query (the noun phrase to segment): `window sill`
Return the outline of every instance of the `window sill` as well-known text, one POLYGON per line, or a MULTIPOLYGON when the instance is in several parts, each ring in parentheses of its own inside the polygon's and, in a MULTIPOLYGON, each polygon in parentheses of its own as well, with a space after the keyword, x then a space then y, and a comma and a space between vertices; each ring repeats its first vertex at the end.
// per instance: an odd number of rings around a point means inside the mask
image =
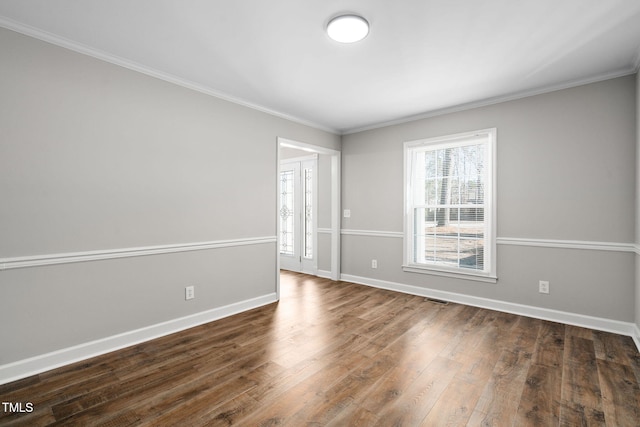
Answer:
POLYGON ((403 265, 402 267, 405 272, 434 275, 452 278, 490 283, 497 283, 497 277, 488 274, 454 271, 419 265, 403 265))

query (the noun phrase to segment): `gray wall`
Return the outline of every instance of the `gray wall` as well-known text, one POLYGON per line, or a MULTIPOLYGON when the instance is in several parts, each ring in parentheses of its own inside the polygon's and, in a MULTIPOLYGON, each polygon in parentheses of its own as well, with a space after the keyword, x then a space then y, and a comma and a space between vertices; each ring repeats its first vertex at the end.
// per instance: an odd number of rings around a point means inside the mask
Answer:
MULTIPOLYGON (((487 128, 497 127, 498 220, 497 237, 504 238, 623 243, 628 247, 634 242, 636 117, 635 112, 635 75, 602 82, 344 136, 342 151, 342 209, 351 209, 351 218, 342 218, 342 229, 354 230, 402 232, 403 228, 403 143, 407 141, 487 128)), ((341 273, 386 281, 628 322, 634 319, 634 256, 629 250, 611 251, 523 246, 500 244, 497 250, 498 284, 490 284, 402 272, 402 238, 347 234, 343 236, 341 273), (550 280, 551 294, 544 295, 538 293, 538 280, 550 280), (378 270, 371 269, 371 259, 378 259, 378 270)))
MULTIPOLYGON (((0 183, 2 195, 0 208, 0 259, 18 257, 263 237, 276 236, 276 170, 277 136, 339 150, 341 137, 193 91, 0 28, 0 183)), ((0 365, 275 292, 275 242, 248 246, 0 271, 0 352, 0 365), (184 302, 184 286, 196 285, 196 300, 184 302)))
MULTIPOLYGON (((0 189, 0 259, 15 257, 272 236, 276 234, 276 137, 281 137, 340 150, 341 137, 202 94, 5 30, 0 28, 0 189)), ((404 141, 491 127, 498 127, 498 237, 640 243, 640 207, 635 201, 636 144, 640 146, 637 77, 631 76, 504 103, 343 136, 342 208, 352 209, 351 219, 343 219, 342 229, 402 231, 402 145, 404 141)), ((275 292, 275 243, 248 246, 0 271, 0 365, 275 292), (185 285, 196 285, 196 299, 185 303, 183 290, 185 285)), ((498 284, 486 284, 402 272, 402 238, 344 235, 342 247, 342 273, 619 320, 640 322, 640 264, 630 252, 546 248, 498 245, 498 284), (551 281, 551 294, 542 296, 536 291, 539 278, 551 281), (370 259, 378 259, 378 270, 370 269, 370 259)), ((329 247, 327 235, 319 237, 320 248, 329 247)), ((321 211, 319 227, 329 228, 321 211)), ((330 269, 321 256, 318 268, 330 269)), ((320 172, 331 169, 321 161, 320 172)), ((320 198, 330 197, 320 188, 320 198)))

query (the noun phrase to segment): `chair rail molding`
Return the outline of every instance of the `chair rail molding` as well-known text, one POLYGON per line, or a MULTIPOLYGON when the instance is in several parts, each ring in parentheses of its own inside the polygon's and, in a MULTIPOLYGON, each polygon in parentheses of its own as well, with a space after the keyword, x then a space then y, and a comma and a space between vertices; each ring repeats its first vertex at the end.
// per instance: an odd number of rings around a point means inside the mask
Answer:
POLYGON ((51 265, 123 258, 154 255, 213 249, 271 243, 277 242, 276 236, 259 237, 212 241, 185 243, 114 249, 74 252, 4 258, 0 258, 0 271, 10 269, 34 267, 51 265))
MULTIPOLYGON (((495 242, 499 245, 524 246, 535 247, 569 249, 593 250, 634 253, 640 255, 640 245, 632 243, 576 240, 546 239, 511 237, 498 237, 495 242)), ((363 230, 359 229, 342 229, 340 234, 351 236, 385 237, 398 238, 403 238, 405 234, 401 231, 363 230)))

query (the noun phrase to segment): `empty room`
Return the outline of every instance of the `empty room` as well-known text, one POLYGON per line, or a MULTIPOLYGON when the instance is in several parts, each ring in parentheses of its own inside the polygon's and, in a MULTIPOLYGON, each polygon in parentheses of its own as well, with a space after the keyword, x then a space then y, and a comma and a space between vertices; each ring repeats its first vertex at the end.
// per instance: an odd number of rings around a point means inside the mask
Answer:
POLYGON ((95 425, 124 426, 640 426, 640 2, 625 0, 406 0, 240 1, 166 0, 0 0, 0 426, 95 425))

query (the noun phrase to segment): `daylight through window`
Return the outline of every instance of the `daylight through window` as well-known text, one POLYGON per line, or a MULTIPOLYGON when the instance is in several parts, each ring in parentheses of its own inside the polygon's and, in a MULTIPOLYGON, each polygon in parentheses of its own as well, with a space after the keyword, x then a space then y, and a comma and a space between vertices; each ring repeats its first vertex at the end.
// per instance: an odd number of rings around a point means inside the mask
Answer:
POLYGON ((420 268, 495 278, 495 272, 494 181, 495 129, 481 131, 405 143, 406 181, 406 201, 405 236, 406 250, 405 269, 420 268))

